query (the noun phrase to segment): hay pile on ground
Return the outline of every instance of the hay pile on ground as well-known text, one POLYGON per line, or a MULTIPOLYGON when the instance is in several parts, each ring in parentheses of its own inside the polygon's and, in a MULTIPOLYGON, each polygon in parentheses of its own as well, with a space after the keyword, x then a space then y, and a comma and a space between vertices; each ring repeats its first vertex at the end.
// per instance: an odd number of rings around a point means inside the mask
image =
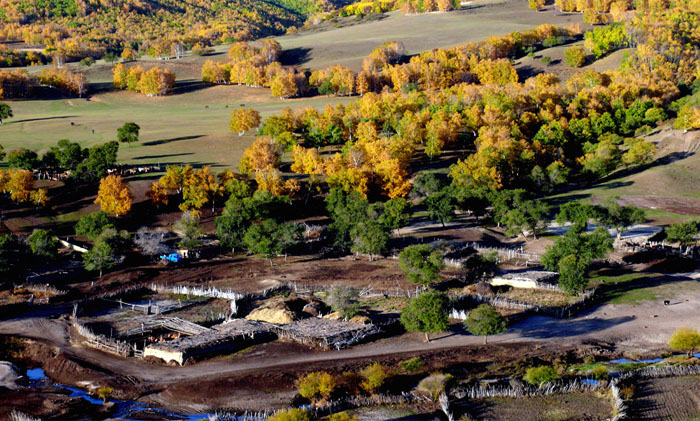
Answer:
POLYGON ((246 316, 247 320, 264 322, 279 325, 285 325, 304 318, 311 317, 315 317, 328 312, 328 308, 324 303, 319 300, 311 298, 295 297, 289 297, 287 298, 277 298, 269 300, 246 316))

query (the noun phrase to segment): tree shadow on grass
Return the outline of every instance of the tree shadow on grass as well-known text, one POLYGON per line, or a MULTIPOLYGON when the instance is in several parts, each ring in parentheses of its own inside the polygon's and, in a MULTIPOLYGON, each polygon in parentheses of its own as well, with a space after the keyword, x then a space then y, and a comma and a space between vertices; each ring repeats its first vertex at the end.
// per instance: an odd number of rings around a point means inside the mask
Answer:
POLYGON ((163 158, 169 157, 182 156, 192 155, 195 153, 189 152, 187 153, 178 153, 170 154, 152 155, 148 155, 140 156, 132 158, 134 160, 158 159, 163 158))
POLYGON ((176 95, 181 94, 193 92, 205 89, 214 85, 207 83, 200 80, 184 80, 176 83, 172 91, 172 95, 176 95))
POLYGON ((310 54, 311 48, 297 47, 298 48, 287 49, 282 51, 280 58, 280 62, 284 65, 300 65, 306 63, 310 60, 310 54))
POLYGON ((21 123, 39 121, 53 120, 60 119, 74 118, 79 116, 73 115, 68 115, 66 116, 58 116, 50 117, 36 118, 17 120, 7 121, 8 125, 16 123, 21 123))
MULTIPOLYGON (((205 136, 203 135, 192 135, 190 136, 185 136, 165 139, 161 139, 142 143, 143 146, 154 146, 179 141, 197 139, 205 136)), ((144 157, 140 159, 145 159, 144 157)))

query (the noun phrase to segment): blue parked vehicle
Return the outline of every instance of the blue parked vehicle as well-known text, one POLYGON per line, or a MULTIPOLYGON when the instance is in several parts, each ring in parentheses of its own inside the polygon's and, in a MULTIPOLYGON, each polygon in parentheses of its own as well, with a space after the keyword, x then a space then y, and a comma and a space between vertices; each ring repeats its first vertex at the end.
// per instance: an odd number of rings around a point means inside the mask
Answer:
POLYGON ((183 260, 183 257, 177 253, 170 253, 172 254, 165 255, 161 255, 160 258, 169 262, 177 263, 183 260))

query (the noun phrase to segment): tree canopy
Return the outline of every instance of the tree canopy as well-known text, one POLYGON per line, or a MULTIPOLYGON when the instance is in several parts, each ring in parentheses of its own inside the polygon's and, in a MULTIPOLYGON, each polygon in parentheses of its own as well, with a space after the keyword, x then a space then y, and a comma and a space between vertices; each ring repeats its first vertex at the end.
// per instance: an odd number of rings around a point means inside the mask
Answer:
POLYGON ((412 245, 405 248, 399 255, 399 264, 401 269, 409 282, 427 285, 440 280, 440 271, 444 266, 444 259, 441 252, 426 244, 412 245))
POLYGON ((427 291, 414 298, 410 299, 407 305, 403 310, 401 314, 401 323, 407 331, 414 332, 421 332, 425 334, 426 342, 429 342, 429 334, 443 332, 448 326, 448 316, 447 312, 448 300, 447 296, 443 293, 432 291, 427 291))
POLYGON ((465 323, 469 332, 475 335, 479 335, 484 337, 484 344, 486 344, 488 335, 493 335, 502 333, 506 331, 507 322, 506 319, 497 312, 494 307, 488 304, 481 304, 475 309, 469 312, 468 316, 465 323))
POLYGON ((123 126, 119 127, 117 131, 117 138, 119 142, 126 143, 131 147, 131 143, 137 142, 139 140, 139 136, 140 126, 133 122, 126 122, 123 126))

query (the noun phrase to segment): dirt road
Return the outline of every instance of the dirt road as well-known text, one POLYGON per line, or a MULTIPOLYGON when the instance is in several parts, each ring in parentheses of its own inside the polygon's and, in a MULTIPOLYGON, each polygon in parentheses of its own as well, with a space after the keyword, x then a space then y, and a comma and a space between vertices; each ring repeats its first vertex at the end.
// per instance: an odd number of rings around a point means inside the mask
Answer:
MULTIPOLYGON (((423 351, 434 351, 449 348, 480 345, 483 338, 472 336, 457 327, 451 332, 437 336, 429 343, 424 343, 420 334, 406 334, 339 351, 313 352, 290 355, 257 355, 232 361, 213 360, 182 367, 159 366, 133 359, 124 359, 71 343, 67 321, 32 316, 0 322, 0 333, 35 339, 58 347, 72 358, 89 362, 109 371, 134 377, 144 382, 164 384, 197 379, 223 376, 234 373, 315 362, 374 357, 385 355, 423 351)), ((642 305, 608 304, 586 311, 571 319, 560 319, 544 316, 534 316, 509 327, 509 333, 491 338, 492 343, 555 341, 560 344, 578 343, 590 339, 614 342, 626 347, 644 349, 662 349, 672 332, 680 326, 700 326, 700 314, 697 310, 700 299, 700 287, 692 289, 684 289, 682 295, 672 298, 671 305, 665 306, 662 299, 655 301, 645 301, 642 305)))

